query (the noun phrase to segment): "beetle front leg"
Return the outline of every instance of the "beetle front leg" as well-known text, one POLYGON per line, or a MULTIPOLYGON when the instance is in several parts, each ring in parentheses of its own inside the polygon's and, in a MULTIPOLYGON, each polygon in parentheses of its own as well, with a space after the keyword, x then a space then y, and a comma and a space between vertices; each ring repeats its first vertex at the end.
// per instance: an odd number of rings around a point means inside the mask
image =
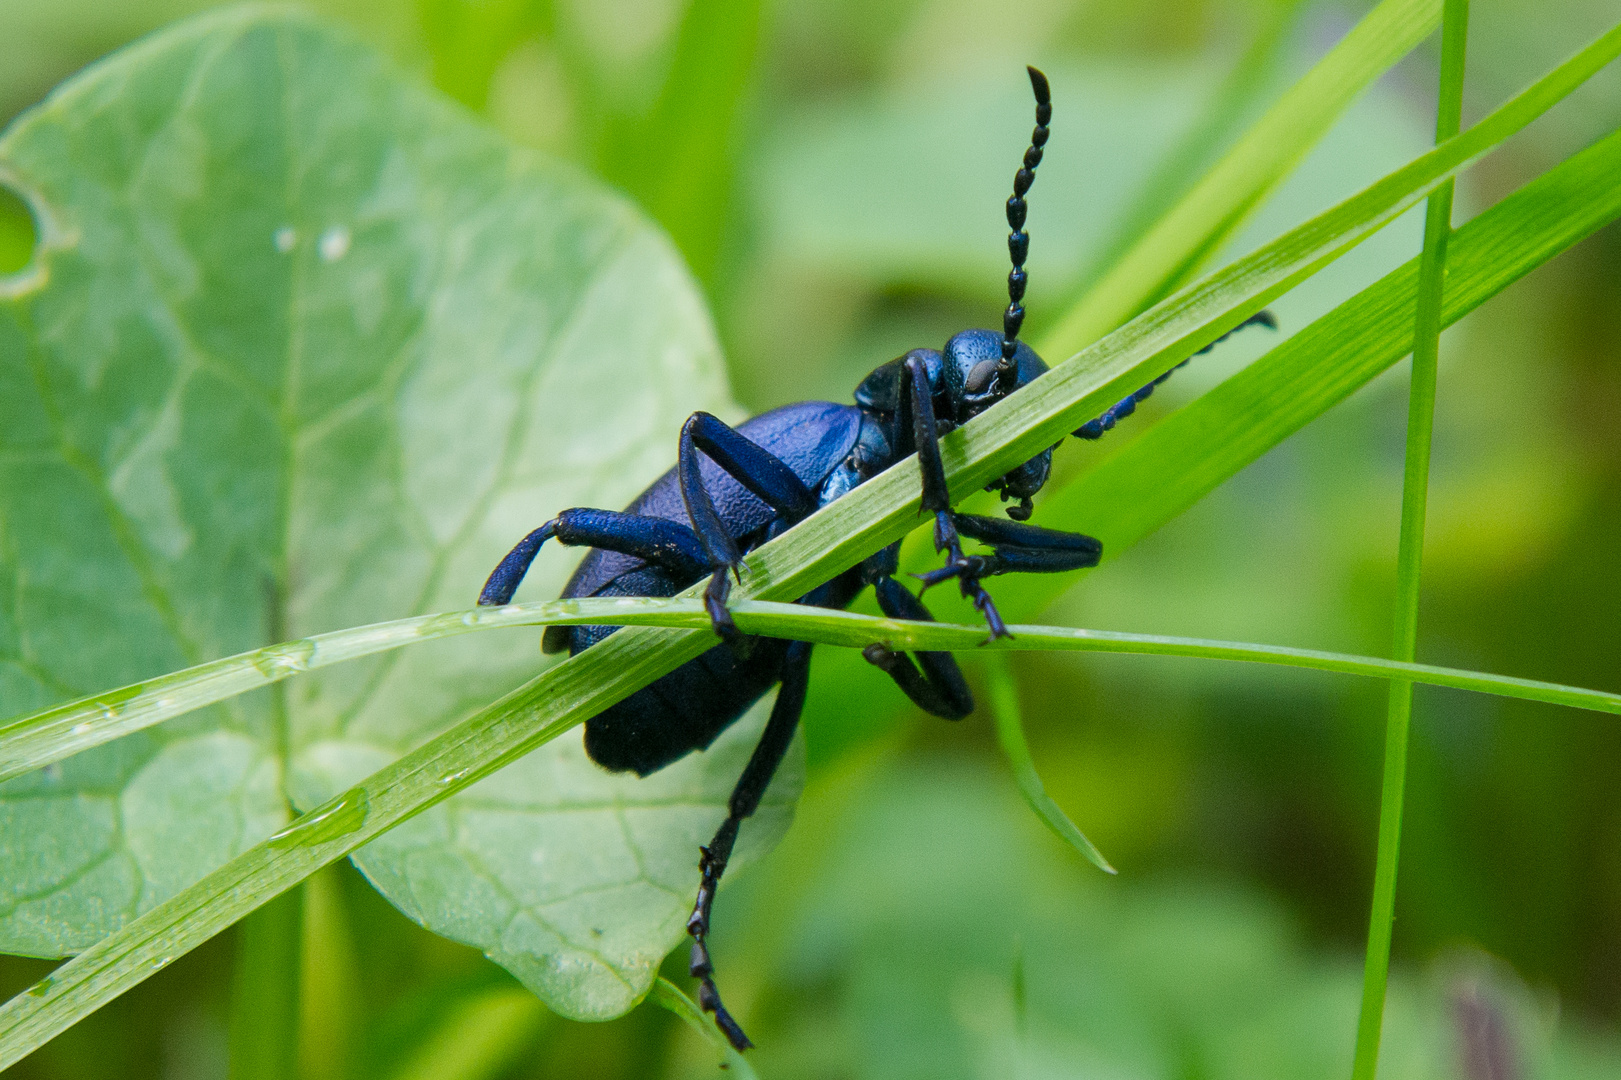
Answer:
POLYGON ((905 385, 901 397, 902 411, 901 428, 910 433, 918 457, 922 481, 922 510, 934 513, 934 543, 936 551, 947 553, 945 576, 958 578, 963 595, 971 599, 988 624, 993 638, 1010 636, 991 597, 979 583, 974 567, 964 556, 954 514, 951 510, 949 490, 938 446, 939 429, 933 410, 932 395, 923 361, 909 355, 903 365, 905 385))
POLYGON ((969 556, 938 570, 918 575, 925 589, 955 576, 964 582, 991 576, 1009 573, 1042 573, 1063 572, 1096 566, 1101 559, 1102 543, 1089 536, 978 515, 953 514, 953 523, 959 532, 993 547, 993 554, 969 556))
POLYGON ((815 510, 815 497, 787 464, 709 413, 695 412, 685 423, 681 433, 678 457, 678 475, 681 492, 693 529, 706 552, 713 572, 703 597, 716 634, 731 642, 742 638, 725 604, 731 585, 727 573, 739 581, 742 556, 735 539, 727 529, 701 476, 700 453, 709 458, 792 525, 815 510))

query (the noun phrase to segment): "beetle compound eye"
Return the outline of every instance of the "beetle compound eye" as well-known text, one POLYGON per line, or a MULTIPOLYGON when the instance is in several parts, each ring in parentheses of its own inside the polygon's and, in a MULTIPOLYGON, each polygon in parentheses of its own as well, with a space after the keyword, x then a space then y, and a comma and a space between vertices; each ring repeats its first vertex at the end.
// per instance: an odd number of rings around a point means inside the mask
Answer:
POLYGON ((968 393, 975 394, 982 393, 988 386, 991 380, 996 373, 999 365, 995 360, 987 359, 978 363, 970 370, 965 383, 965 389, 968 393))

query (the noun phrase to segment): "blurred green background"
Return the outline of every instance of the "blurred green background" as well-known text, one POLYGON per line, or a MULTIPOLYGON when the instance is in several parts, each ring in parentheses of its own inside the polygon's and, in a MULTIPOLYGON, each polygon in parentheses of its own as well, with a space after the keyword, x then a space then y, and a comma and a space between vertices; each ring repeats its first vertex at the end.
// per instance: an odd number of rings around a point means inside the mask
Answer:
MULTIPOLYGON (((1021 806, 984 715, 954 726, 915 715, 880 677, 823 657, 806 716, 812 783, 787 843, 721 897, 714 941, 729 999, 761 1048, 750 1059, 763 1077, 1279 1077, 1344 1075, 1349 1064, 1374 846, 1385 691, 1378 683, 1143 657, 1029 657, 1016 664, 1032 746, 1050 791, 1123 872, 1108 880, 1057 844, 1021 806)), ((1002 202, 1030 123, 1021 63, 1043 65, 1054 80, 1053 146, 1032 197, 1032 339, 1136 231, 1361 14, 1357 5, 1230 0, 717 3, 712 0, 333 0, 317 5, 519 141, 571 159, 630 193, 670 230, 710 296, 739 400, 753 411, 810 396, 842 400, 877 362, 997 318, 1004 270, 1002 202)), ((1423 688, 1418 689, 1384 1076, 1621 1075, 1621 728, 1608 716, 1423 688), (1510 1072, 1476 1072, 1470 1053, 1495 1039, 1510 1072)), ((1419 659, 1613 690, 1621 678, 1621 232, 1612 226, 1512 288, 1444 336, 1419 659)), ((1137 548, 1085 579, 1056 585, 1048 622, 1378 653, 1388 652, 1406 386, 1399 369, 1316 423, 1137 548)), ((608 1025, 551 1018, 492 963, 410 925, 344 864, 307 888, 303 1071, 309 1077, 689 1076, 713 1072, 714 1053, 672 1016, 650 1005, 608 1025)), ((233 943, 223 937, 154 978, 17 1067, 19 1077, 219 1077, 227 1074, 233 943)), ((1434 48, 1416 53, 1360 100, 1237 241, 1252 247, 1423 151, 1433 120, 1434 48)), ((0 6, 0 116, 13 117, 82 64, 206 3, 11 0, 0 6)), ((1603 29, 1616 13, 1608 0, 1474 4, 1465 103, 1466 124, 1603 29)), ((1458 222, 1621 123, 1621 79, 1609 71, 1463 178, 1458 222)), ((1411 215, 1274 307, 1287 334, 1419 250, 1411 215)), ((1253 331, 1188 367, 1110 440, 1060 450, 1061 475, 1083 468, 1275 343, 1253 331)), ((26 261, 30 227, 15 203, 0 203, 0 263, 26 261)), ((0 958, 0 993, 20 991, 48 965, 0 958)))

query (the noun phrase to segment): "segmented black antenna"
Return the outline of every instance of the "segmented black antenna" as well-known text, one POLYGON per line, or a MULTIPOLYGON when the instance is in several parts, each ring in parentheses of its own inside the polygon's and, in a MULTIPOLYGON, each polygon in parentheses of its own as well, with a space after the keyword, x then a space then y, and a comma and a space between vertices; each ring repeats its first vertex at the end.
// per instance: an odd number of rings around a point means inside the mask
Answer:
POLYGON ((1009 305, 1005 312, 1001 362, 998 366, 999 381, 1005 391, 1011 388, 1016 367, 1012 362, 1025 312, 1022 303, 1028 278, 1024 266, 1028 252, 1029 236, 1023 229, 1026 219, 1027 205, 1024 197, 1033 183, 1035 170, 1043 158, 1043 148, 1049 136, 1048 124, 1051 118, 1050 90, 1047 77, 1032 65, 1027 69, 1036 101, 1036 124, 1031 137, 1031 144, 1024 154, 1023 164, 1014 177, 1014 192, 1006 203, 1007 220, 1011 231, 1008 240, 1012 269, 1008 278, 1009 305))

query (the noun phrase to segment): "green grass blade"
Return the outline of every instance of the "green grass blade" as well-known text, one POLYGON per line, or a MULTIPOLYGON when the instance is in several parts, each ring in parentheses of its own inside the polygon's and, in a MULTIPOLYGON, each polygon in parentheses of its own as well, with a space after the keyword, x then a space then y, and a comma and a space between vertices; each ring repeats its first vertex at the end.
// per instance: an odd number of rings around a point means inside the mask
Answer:
POLYGON ((65 703, 9 721, 0 728, 0 782, 119 737, 297 674, 414 644, 482 629, 549 624, 565 620, 577 609, 573 600, 479 609, 445 615, 428 615, 358 627, 272 645, 65 703))
MULTIPOLYGON (((1365 289, 1200 398, 1151 427, 1109 459, 1040 502, 1039 515, 1049 525, 1078 528, 1103 540, 1106 559, 1148 535, 1406 355, 1413 344, 1418 258, 1365 289)), ((1458 230, 1450 239, 1442 320, 1449 326, 1534 269, 1621 216, 1621 132, 1605 138, 1508 197, 1458 230)), ((1050 584, 1028 577, 999 580, 995 592, 999 606, 1013 618, 1033 618, 1054 600, 1050 584)))
POLYGON ((1012 768, 1019 790, 1034 813, 1052 832, 1095 866, 1107 873, 1114 874, 1118 872, 1047 793, 1036 768, 1025 736, 1016 683, 1005 658, 996 655, 985 664, 998 741, 1012 768))
POLYGON ((655 981, 650 995, 656 1003, 677 1016, 701 1035, 715 1051, 720 1060, 720 1067, 729 1070, 736 1076, 754 1080, 756 1074, 745 1057, 728 1044, 720 1032, 695 1002, 665 977, 661 976, 655 981))
MULTIPOLYGON (((622 631, 548 671, 294 822, 285 832, 239 856, 55 970, 50 980, 0 1006, 0 1069, 279 894, 393 826, 498 769, 702 652, 712 640, 708 632, 638 628, 622 631)), ((1551 107, 1621 50, 1619 26, 1475 126, 1352 198, 1223 270, 1173 296, 940 441, 952 491, 964 495, 1027 459, 1109 403, 1180 361, 1376 230, 1451 174, 1551 107)), ((919 523, 920 478, 915 457, 907 459, 749 555, 737 599, 793 599, 911 530, 919 523)))
POLYGON ((1219 249, 1259 204, 1327 132, 1347 107, 1374 81, 1432 32, 1440 20, 1441 0, 1385 0, 1372 10, 1316 65, 1285 94, 1169 213, 1165 214, 1102 279, 1091 285, 1041 341, 1037 350, 1046 357, 1069 355, 1104 335, 1190 279, 1204 261, 1219 249))
MULTIPOLYGON (((1411 662, 1416 654, 1419 593, 1435 403, 1443 288, 1451 223, 1453 185, 1450 179, 1429 196, 1417 291, 1397 573, 1393 659, 1411 662)), ((1352 1073, 1354 1080, 1375 1080, 1387 983, 1401 835, 1413 690, 1412 682, 1400 679, 1390 682, 1377 855, 1364 969, 1364 980, 1352 1073)), ((1436 130, 1437 144, 1455 136, 1460 126, 1469 0, 1446 0, 1436 130)))

